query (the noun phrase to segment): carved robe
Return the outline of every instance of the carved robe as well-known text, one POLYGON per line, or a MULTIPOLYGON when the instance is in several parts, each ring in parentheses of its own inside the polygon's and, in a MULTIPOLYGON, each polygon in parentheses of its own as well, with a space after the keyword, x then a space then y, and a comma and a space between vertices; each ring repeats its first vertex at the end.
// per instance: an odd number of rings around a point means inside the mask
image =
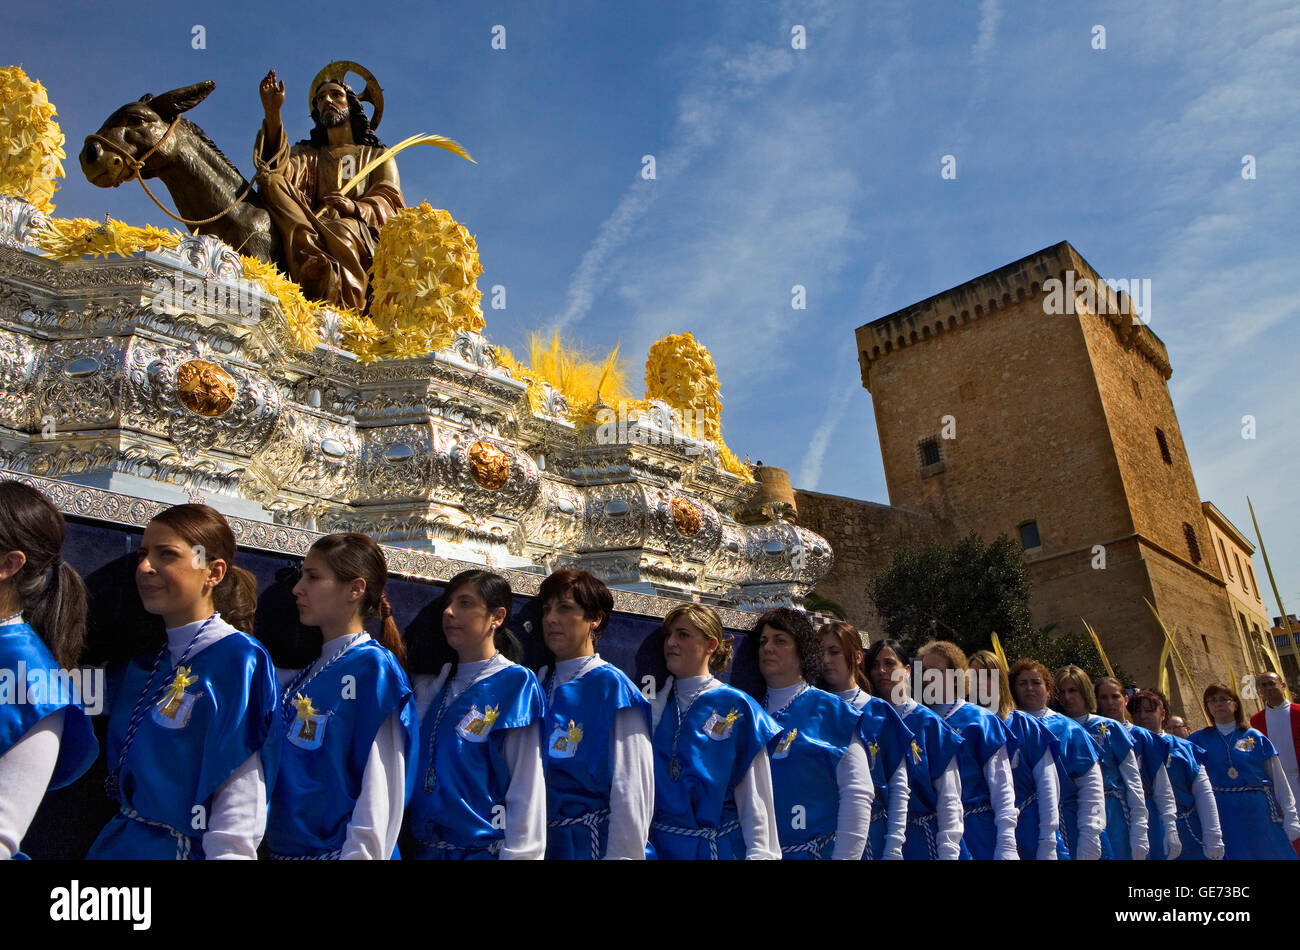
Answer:
POLYGON ((267 141, 265 125, 257 136, 254 159, 259 191, 282 236, 290 277, 298 283, 307 297, 361 312, 367 308, 368 270, 372 262, 379 229, 404 203, 395 162, 390 159, 368 174, 349 194, 357 203, 359 217, 344 217, 324 202, 325 196, 337 192, 358 170, 383 150, 369 146, 349 145, 318 147, 305 142, 289 147, 283 127, 274 141, 267 141), (303 274, 304 251, 328 259, 329 271, 315 280, 303 274))

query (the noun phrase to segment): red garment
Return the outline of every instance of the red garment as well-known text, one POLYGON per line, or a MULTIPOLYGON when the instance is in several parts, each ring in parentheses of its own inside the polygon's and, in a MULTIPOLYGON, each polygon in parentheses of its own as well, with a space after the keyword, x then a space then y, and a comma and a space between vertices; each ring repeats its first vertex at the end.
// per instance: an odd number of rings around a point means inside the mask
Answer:
MULTIPOLYGON (((1290 703, 1291 734, 1296 753, 1297 762, 1300 763, 1300 704, 1290 703)), ((1267 736, 1266 710, 1262 710, 1251 716, 1250 725, 1267 736)))

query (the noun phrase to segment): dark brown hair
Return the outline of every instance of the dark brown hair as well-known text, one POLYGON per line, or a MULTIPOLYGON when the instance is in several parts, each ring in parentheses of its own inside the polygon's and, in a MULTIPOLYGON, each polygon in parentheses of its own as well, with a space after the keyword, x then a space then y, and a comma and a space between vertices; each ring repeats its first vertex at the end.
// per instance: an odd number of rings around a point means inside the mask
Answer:
POLYGON ((66 528, 64 519, 52 502, 36 489, 16 481, 3 481, 0 488, 0 554, 18 550, 25 555, 25 563, 9 582, 27 620, 40 636, 61 666, 69 669, 76 666, 85 644, 86 622, 86 590, 80 575, 60 557, 66 528))
POLYGON ((822 625, 818 631, 819 638, 830 635, 836 639, 845 657, 854 682, 857 686, 869 693, 870 689, 863 665, 864 650, 860 633, 856 627, 844 621, 834 620, 822 625))
POLYGON ((608 626, 614 607, 613 595, 605 584, 589 572, 566 569, 561 569, 550 574, 541 584, 536 598, 544 611, 548 601, 561 599, 567 593, 583 611, 584 619, 592 620, 599 616, 601 621, 592 633, 593 644, 599 640, 600 635, 608 626))
POLYGON ((794 640, 801 674, 809 683, 816 683, 821 677, 823 661, 820 640, 805 612, 788 607, 778 607, 767 610, 758 617, 752 628, 752 642, 756 651, 764 628, 768 627, 786 633, 794 640))
POLYGON ((366 534, 351 532, 322 536, 313 543, 309 551, 320 555, 337 580, 346 583, 359 578, 367 582, 361 608, 362 621, 378 617, 381 622, 379 641, 405 668, 406 658, 406 647, 392 616, 392 609, 385 592, 388 572, 386 558, 377 543, 366 534))
POLYGON ((227 569, 221 581, 212 591, 214 607, 232 627, 252 635, 257 598, 257 583, 251 572, 235 566, 234 561, 237 548, 233 533, 224 516, 213 508, 203 504, 184 504, 164 510, 150 519, 167 526, 189 544, 202 549, 204 561, 223 560, 227 569))
POLYGON ((1127 709, 1130 715, 1134 715, 1139 701, 1150 700, 1160 705, 1167 719, 1169 712, 1169 703, 1164 693, 1157 689, 1144 689, 1136 691, 1128 700, 1127 709))

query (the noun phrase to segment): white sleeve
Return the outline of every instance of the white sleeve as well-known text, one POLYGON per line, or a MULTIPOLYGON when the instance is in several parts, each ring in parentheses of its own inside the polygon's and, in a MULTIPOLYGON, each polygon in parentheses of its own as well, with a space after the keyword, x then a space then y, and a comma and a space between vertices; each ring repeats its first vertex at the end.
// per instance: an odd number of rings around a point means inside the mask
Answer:
POLYGON ((837 860, 860 860, 866 845, 870 827, 872 807, 875 792, 865 748, 856 736, 837 764, 836 775, 839 797, 834 848, 830 858, 837 860))
POLYGON ((1131 749, 1117 767, 1124 785, 1129 817, 1129 842, 1132 860, 1144 860, 1147 856, 1149 848, 1147 817, 1140 770, 1137 762, 1135 750, 1131 749))
POLYGON ((888 860, 901 860, 903 846, 905 842, 910 791, 905 754, 888 782, 887 827, 885 849, 885 854, 879 857, 888 860))
POLYGON ((1300 838, 1300 821, 1297 817, 1296 804, 1279 757, 1275 755, 1267 760, 1267 769, 1273 785, 1272 793, 1284 820, 1284 825, 1288 839, 1294 841, 1300 838))
POLYGON ((1201 767, 1197 772, 1193 785, 1193 791, 1201 824, 1206 857, 1216 861, 1224 856, 1224 847, 1217 808, 1211 784, 1205 769, 1201 767))
POLYGON ((1165 860, 1175 860, 1181 852, 1182 844, 1178 833, 1176 820, 1177 810, 1176 800, 1168 774, 1166 765, 1161 765, 1155 774, 1153 785, 1154 800, 1159 814, 1163 830, 1165 860))
POLYGON ((1104 784, 1100 764, 1095 762, 1089 769, 1075 780, 1077 795, 1077 860, 1096 860, 1101 858, 1100 836, 1105 828, 1104 784))
POLYGON ((936 803, 936 843, 939 860, 957 860, 960 856, 960 845, 964 832, 964 814, 959 767, 955 755, 948 767, 935 783, 936 803))
POLYGON ((404 812, 406 768, 405 733, 401 723, 401 709, 390 714, 372 742, 363 774, 361 788, 348 826, 346 838, 340 853, 340 860, 390 860, 396 846, 404 812))
POLYGON ((641 708, 634 706, 620 709, 616 714, 610 741, 610 751, 613 769, 610 797, 609 831, 605 859, 644 860, 654 805, 654 774, 653 751, 646 716, 641 708))
POLYGON ((499 856, 502 860, 540 860, 545 858, 547 819, 545 782, 541 754, 540 725, 535 722, 527 726, 506 730, 503 742, 503 753, 509 769, 510 781, 506 794, 505 841, 499 856))
POLYGON ((64 711, 60 709, 41 719, 0 758, 0 860, 8 860, 19 851, 22 840, 42 801, 57 764, 63 727, 64 711))
POLYGON ((985 763, 983 772, 990 791, 990 798, 994 813, 998 840, 994 857, 1001 860, 1019 860, 1019 855, 1015 835, 1018 812, 1015 803, 1014 783, 1005 744, 985 763))
POLYGON ((777 830, 770 765, 765 747, 755 757, 749 768, 736 786, 734 793, 746 848, 746 860, 780 860, 781 852, 777 830))
POLYGON ((211 812, 207 817, 206 830, 202 837, 204 856, 209 860, 256 860, 258 846, 265 833, 267 817, 267 794, 264 770, 260 751, 256 751, 219 786, 213 796, 211 812))
POLYGON ((1050 748, 1048 748, 1033 769, 1037 798, 1039 818, 1037 859, 1042 860, 1056 860, 1058 856, 1056 850, 1059 813, 1060 789, 1058 771, 1050 748))

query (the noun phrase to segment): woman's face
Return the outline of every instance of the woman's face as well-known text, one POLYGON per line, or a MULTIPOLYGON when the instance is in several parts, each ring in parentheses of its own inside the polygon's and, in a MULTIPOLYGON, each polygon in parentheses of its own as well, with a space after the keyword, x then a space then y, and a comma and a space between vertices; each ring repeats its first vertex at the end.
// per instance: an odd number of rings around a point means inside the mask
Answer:
POLYGON ((466 582, 451 592, 443 611, 442 627, 448 643, 458 654, 475 653, 483 648, 484 640, 491 640, 498 626, 505 622, 506 609, 501 607, 491 611, 473 585, 466 582))
POLYGON ((1234 723, 1237 705, 1233 699, 1225 693, 1212 694, 1206 701, 1206 708, 1216 724, 1223 725, 1234 723))
POLYGON ((1066 715, 1075 718, 1081 717, 1088 714, 1086 701, 1081 687, 1071 678, 1062 678, 1058 685, 1058 695, 1061 708, 1066 715))
POLYGON ((666 633, 664 643, 664 655, 669 670, 675 678, 680 679, 708 674, 708 660, 719 644, 714 638, 706 636, 694 623, 682 615, 674 620, 666 633))
POLYGON ((1125 713, 1126 699, 1120 688, 1113 683, 1106 682, 1097 689, 1096 696, 1099 715, 1121 722, 1125 721, 1125 713))
POLYGON ((1158 702, 1146 697, 1142 697, 1135 702, 1133 710, 1133 717, 1135 724, 1152 732, 1159 733, 1163 731, 1166 714, 1165 710, 1158 702))
POLYGON ((600 621, 599 613, 595 619, 588 619, 584 614, 583 608, 574 601, 570 591, 566 591, 563 595, 549 599, 543 607, 543 635, 547 646, 555 655, 558 662, 593 654, 593 634, 600 621))
POLYGON ((180 625, 210 614, 212 610, 211 592, 225 575, 226 563, 220 559, 209 560, 201 547, 192 545, 162 521, 151 521, 146 527, 137 552, 138 557, 135 578, 143 606, 149 613, 162 616, 169 626, 180 625))
POLYGON ((839 637, 829 632, 821 636, 823 660, 823 677, 830 690, 836 692, 843 692, 853 688, 855 684, 851 669, 861 661, 860 653, 850 658, 843 651, 839 637))
POLYGON ((1045 680, 1038 671, 1031 669, 1020 673, 1014 684, 1014 690, 1018 705, 1023 710, 1029 712, 1036 712, 1046 708, 1049 696, 1049 692, 1045 680))
POLYGON ((795 639, 791 634, 765 624, 758 636, 758 655, 760 671, 764 677, 769 688, 781 688, 793 685, 802 679, 802 671, 795 639))
POLYGON ((889 647, 883 647, 878 653, 868 674, 874 694, 891 702, 906 699, 910 688, 910 672, 903 664, 894 650, 889 647), (900 687, 895 694, 895 686, 900 687))
POLYGON ((315 551, 309 551, 303 562, 300 579, 292 590, 301 623, 310 626, 328 626, 348 621, 359 611, 365 591, 365 580, 358 578, 345 582, 338 579, 328 565, 324 557, 315 551))

